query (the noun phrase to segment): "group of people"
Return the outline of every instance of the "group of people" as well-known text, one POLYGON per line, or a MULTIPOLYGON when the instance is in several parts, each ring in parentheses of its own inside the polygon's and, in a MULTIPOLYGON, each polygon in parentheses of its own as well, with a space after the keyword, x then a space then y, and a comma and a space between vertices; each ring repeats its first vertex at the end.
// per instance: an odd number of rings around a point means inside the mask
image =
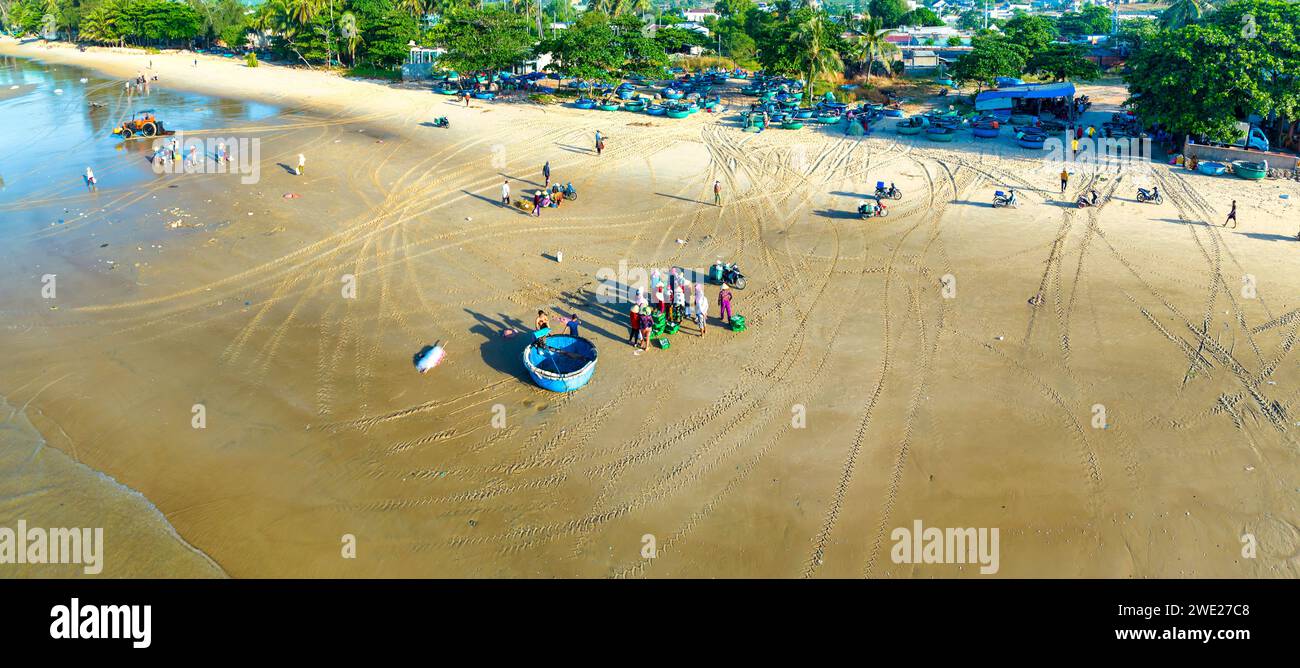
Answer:
MULTIPOLYGON (((684 321, 694 322, 701 337, 706 333, 709 301, 705 293, 703 280, 690 281, 681 269, 674 267, 664 276, 657 268, 651 272, 648 295, 638 286, 633 297, 629 313, 628 327, 629 331, 628 343, 643 350, 648 349, 654 327, 656 313, 661 314, 666 322, 680 325, 684 321)), ((734 294, 725 282, 718 293, 718 301, 723 322, 729 321, 733 314, 734 294)))
MULTIPOLYGON (((545 182, 543 187, 533 192, 532 199, 532 212, 534 216, 540 217, 542 208, 558 208, 567 196, 572 197, 574 193, 572 186, 565 187, 551 183, 551 169, 548 161, 543 165, 542 174, 545 182)), ((504 179, 501 188, 501 202, 503 206, 510 206, 512 202, 511 195, 511 188, 509 179, 504 179)))

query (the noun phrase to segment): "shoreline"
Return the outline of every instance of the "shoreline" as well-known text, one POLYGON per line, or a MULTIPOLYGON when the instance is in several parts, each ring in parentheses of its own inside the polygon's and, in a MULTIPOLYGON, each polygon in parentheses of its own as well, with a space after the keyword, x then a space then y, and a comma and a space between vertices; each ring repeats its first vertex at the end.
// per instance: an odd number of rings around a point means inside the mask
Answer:
MULTIPOLYGON (((497 119, 487 112, 494 111, 494 105, 475 100, 470 107, 448 103, 449 98, 434 94, 431 89, 401 88, 377 81, 348 78, 331 72, 304 69, 262 62, 257 68, 247 68, 240 59, 169 50, 154 54, 131 48, 88 46, 83 53, 72 43, 54 42, 46 44, 30 41, 25 43, 4 35, 0 39, 0 54, 42 62, 82 67, 108 76, 129 79, 146 72, 160 76, 155 86, 218 97, 266 103, 288 110, 303 110, 325 116, 352 115, 358 123, 383 122, 385 129, 414 138, 420 137, 418 122, 436 116, 448 116, 457 126, 471 121, 480 128, 497 125, 497 119)), ((510 104, 513 109, 545 114, 546 106, 510 104)))
MULTIPOLYGON (((48 437, 37 428, 24 408, 13 405, 0 396, 0 472, 0 508, 13 513, 7 523, 18 519, 26 520, 29 526, 99 527, 105 529, 104 571, 88 577, 173 577, 198 578, 230 578, 220 564, 181 535, 162 512, 148 497, 106 473, 91 467, 49 443, 48 437), (47 489, 75 490, 74 495, 90 498, 90 502, 77 505, 60 503, 56 507, 45 501, 47 489), (142 545, 152 545, 147 559, 141 559, 136 550, 142 545), (150 565, 152 569, 133 568, 139 561, 164 561, 150 565), (123 536, 129 536, 130 549, 121 549, 123 536)), ((0 575, 23 577, 84 577, 79 564, 20 565, 15 573, 0 565, 0 575)))

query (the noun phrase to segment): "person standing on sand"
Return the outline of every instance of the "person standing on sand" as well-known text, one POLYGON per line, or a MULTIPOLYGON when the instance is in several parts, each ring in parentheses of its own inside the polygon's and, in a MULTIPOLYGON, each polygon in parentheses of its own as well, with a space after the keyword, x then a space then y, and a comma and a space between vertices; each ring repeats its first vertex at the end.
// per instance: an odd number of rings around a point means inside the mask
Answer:
POLYGON ((1061 183, 1061 193, 1065 193, 1068 187, 1069 173, 1064 167, 1060 175, 1061 183))
POLYGON ((91 191, 97 190, 97 180, 93 173, 92 169, 87 166, 86 170, 85 179, 88 187, 91 191))
POLYGON ((544 187, 549 187, 550 183, 551 170, 549 164, 548 160, 544 165, 542 172, 545 182, 544 187))
POLYGON ((305 155, 300 153, 298 156, 298 163, 297 167, 296 172, 299 176, 303 175, 305 171, 305 155))
POLYGON ((576 338, 579 337, 579 333, 580 321, 578 313, 574 312, 568 321, 566 326, 568 331, 568 335, 576 338))
POLYGON ((723 323, 729 323, 733 315, 732 310, 732 305, 733 295, 728 285, 725 282, 721 287, 719 295, 720 317, 723 323))
POLYGON ((633 304, 629 311, 629 332, 628 343, 635 346, 639 343, 640 325, 639 320, 640 316, 639 312, 640 308, 639 304, 633 304))
POLYGON ((595 144, 596 151, 598 156, 602 155, 605 144, 603 138, 595 144))
POLYGON ((508 179, 504 180, 501 188, 502 200, 502 204, 508 207, 510 204, 510 187, 508 179))
POLYGON ((695 287, 695 319, 700 332, 700 337, 705 334, 707 326, 708 300, 704 293, 703 284, 697 283, 695 287))
POLYGON ((533 201, 533 213, 535 217, 540 217, 542 205, 542 191, 539 190, 534 192, 533 201))
POLYGON ((1237 228, 1237 204, 1235 198, 1232 202, 1230 211, 1227 218, 1223 224, 1226 227, 1230 221, 1233 228, 1237 228))
POLYGON ((720 181, 716 180, 713 185, 714 201, 715 206, 721 206, 720 187, 720 181))

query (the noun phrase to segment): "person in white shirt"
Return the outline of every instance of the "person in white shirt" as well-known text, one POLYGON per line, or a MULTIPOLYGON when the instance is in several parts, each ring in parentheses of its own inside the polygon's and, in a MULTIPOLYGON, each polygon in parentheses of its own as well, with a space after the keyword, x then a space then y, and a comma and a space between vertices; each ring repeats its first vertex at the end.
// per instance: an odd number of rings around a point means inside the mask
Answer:
POLYGON ((507 180, 503 182, 501 189, 502 204, 508 206, 510 205, 510 186, 507 180))
POLYGON ((703 336, 706 330, 708 307, 708 301, 703 289, 703 285, 697 283, 695 291, 695 313, 696 323, 700 330, 700 335, 703 336))

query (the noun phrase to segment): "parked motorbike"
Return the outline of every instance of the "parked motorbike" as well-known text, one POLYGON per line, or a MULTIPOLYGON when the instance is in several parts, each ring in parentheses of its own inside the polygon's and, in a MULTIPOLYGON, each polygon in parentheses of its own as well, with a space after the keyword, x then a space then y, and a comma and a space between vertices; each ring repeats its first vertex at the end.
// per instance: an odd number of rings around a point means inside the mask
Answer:
POLYGON ((859 218, 863 220, 874 217, 887 217, 888 213, 888 208, 882 203, 878 205, 870 202, 865 202, 858 207, 859 218))
POLYGON ((993 199, 993 204, 994 208, 1007 207, 1015 207, 1017 203, 1014 190, 1010 190, 1006 193, 996 190, 993 199))
POLYGON ((746 279, 737 264, 730 263, 724 264, 719 262, 715 264, 710 273, 711 279, 717 283, 724 283, 738 289, 744 289, 746 285, 746 279))
POLYGON ((1157 187, 1148 192, 1145 188, 1138 188, 1137 201, 1142 203, 1153 202, 1160 204, 1164 201, 1157 187))
POLYGON ((875 195, 877 199, 887 198, 889 199, 898 200, 902 198, 902 191, 896 187, 892 182, 887 189, 884 185, 884 182, 878 181, 876 185, 875 195))
POLYGON ((1077 207, 1081 209, 1097 205, 1098 198, 1098 194, 1095 190, 1091 190, 1090 195, 1086 194, 1080 195, 1076 202, 1077 207))
POLYGON ((433 127, 440 128, 449 128, 450 126, 449 120, 446 116, 442 117, 435 118, 432 122, 433 127))

